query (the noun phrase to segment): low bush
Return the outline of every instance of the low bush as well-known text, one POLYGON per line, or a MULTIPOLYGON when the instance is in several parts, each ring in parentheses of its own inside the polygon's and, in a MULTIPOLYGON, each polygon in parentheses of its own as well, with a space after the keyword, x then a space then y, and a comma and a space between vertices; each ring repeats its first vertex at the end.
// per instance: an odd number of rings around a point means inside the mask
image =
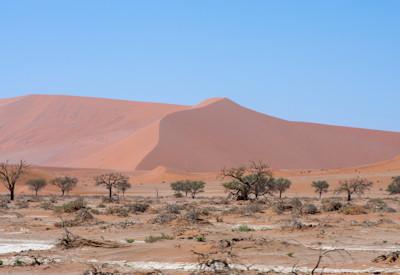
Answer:
POLYGON ((244 232, 246 232, 255 231, 255 230, 247 225, 241 225, 236 229, 235 230, 235 231, 244 232))
POLYGON ((322 210, 326 212, 339 211, 343 206, 343 205, 340 201, 336 200, 328 199, 324 199, 322 202, 322 210))
POLYGON ((129 216, 129 212, 127 208, 119 206, 111 206, 106 209, 105 213, 109 215, 115 215, 121 217, 127 217, 129 216))
POLYGON ((313 215, 318 213, 319 212, 317 207, 313 204, 305 204, 302 209, 303 214, 308 214, 313 215))
POLYGON ((178 218, 177 217, 177 216, 173 214, 166 213, 162 213, 158 215, 152 220, 152 223, 159 224, 165 224, 170 222, 178 218))
POLYGON ((146 203, 133 203, 135 204, 131 204, 127 205, 127 209, 128 208, 130 212, 136 213, 141 212, 139 213, 144 213, 149 207, 150 205, 146 203))
POLYGON ((81 209, 85 208, 87 204, 85 200, 82 198, 78 198, 78 199, 65 203, 62 205, 54 208, 58 212, 71 213, 79 211, 81 209))
POLYGON ((364 206, 348 204, 347 205, 342 208, 341 208, 340 212, 346 215, 357 215, 366 214, 368 213, 364 206))
POLYGON ((175 239, 171 236, 167 235, 163 233, 161 235, 155 236, 151 235, 145 238, 145 242, 148 243, 152 243, 163 240, 171 240, 175 239))
POLYGON ((384 200, 377 198, 375 199, 371 199, 366 203, 365 208, 373 212, 377 212, 392 213, 396 212, 396 210, 388 206, 384 200))
POLYGON ((180 214, 180 212, 182 209, 179 205, 175 204, 167 204, 165 208, 166 212, 170 213, 171 214, 180 214))

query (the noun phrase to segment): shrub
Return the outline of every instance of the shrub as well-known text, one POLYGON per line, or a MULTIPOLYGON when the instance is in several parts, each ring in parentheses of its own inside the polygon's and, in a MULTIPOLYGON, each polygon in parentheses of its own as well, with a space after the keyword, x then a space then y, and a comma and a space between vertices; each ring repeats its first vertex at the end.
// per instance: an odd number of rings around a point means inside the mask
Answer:
POLYGON ((399 194, 400 194, 400 176, 396 176, 398 177, 393 177, 393 181, 391 182, 387 188, 387 193, 388 191, 390 195, 399 194))
POLYGON ((322 203, 322 207, 323 211, 328 212, 336 211, 340 210, 343 206, 343 205, 340 201, 334 200, 323 200, 322 203))
POLYGON ((236 230, 236 231, 243 232, 248 232, 253 231, 255 230, 247 225, 240 225, 236 230))
POLYGON ((161 235, 155 236, 151 235, 145 238, 145 242, 148 243, 152 243, 163 240, 171 240, 175 239, 171 236, 167 235, 163 233, 161 235))
POLYGON ((29 202, 25 200, 18 200, 16 203, 16 205, 19 209, 28 208, 29 208, 29 202))
POLYGON ((289 203, 291 207, 292 212, 296 213, 297 214, 302 214, 303 210, 303 205, 302 201, 298 198, 295 198, 291 199, 289 203))
POLYGON ((168 223, 178 218, 177 217, 177 216, 173 214, 166 213, 162 213, 158 215, 152 220, 152 223, 159 224, 163 224, 168 223))
POLYGON ((165 208, 166 211, 171 214, 179 214, 181 209, 181 207, 180 207, 176 204, 167 204, 165 208))
POLYGON ((45 201, 41 203, 40 206, 42 209, 47 210, 54 210, 55 208, 54 204, 52 202, 48 201, 45 201))
POLYGON ((198 210, 194 208, 193 208, 188 211, 187 212, 184 217, 186 220, 192 223, 195 223, 200 220, 201 212, 198 210))
POLYGON ((252 203, 250 204, 245 206, 242 210, 242 214, 246 216, 250 216, 255 214, 256 213, 262 213, 263 211, 263 206, 257 203, 252 203))
POLYGON ((196 241, 201 242, 205 242, 206 240, 205 236, 203 235, 198 235, 200 236, 196 236, 195 239, 196 241))
POLYGON ((150 205, 146 203, 134 203, 136 204, 131 204, 127 205, 128 208, 130 212, 136 213, 139 212, 143 213, 148 209, 150 205))
POLYGON ((106 211, 106 214, 119 216, 120 217, 125 217, 129 216, 129 210, 124 207, 116 206, 112 206, 114 207, 108 207, 106 211))
POLYGON ((135 241, 135 239, 131 238, 126 239, 126 242, 129 243, 134 243, 135 241))
POLYGON ((362 206, 358 205, 354 205, 348 204, 347 205, 343 207, 340 211, 342 213, 346 215, 356 215, 367 214, 367 213, 366 209, 362 206))
POLYGON ((391 213, 396 212, 396 210, 390 207, 381 199, 375 198, 377 199, 371 199, 366 203, 365 208, 366 208, 374 212, 382 212, 391 213))
POLYGON ((62 206, 56 207, 56 210, 59 211, 66 213, 71 213, 79 211, 81 209, 85 208, 87 204, 85 200, 82 198, 78 198, 78 199, 65 203, 62 206))
POLYGON ((313 204, 305 204, 302 209, 304 214, 309 214, 313 215, 318 213, 319 212, 317 207, 313 204))

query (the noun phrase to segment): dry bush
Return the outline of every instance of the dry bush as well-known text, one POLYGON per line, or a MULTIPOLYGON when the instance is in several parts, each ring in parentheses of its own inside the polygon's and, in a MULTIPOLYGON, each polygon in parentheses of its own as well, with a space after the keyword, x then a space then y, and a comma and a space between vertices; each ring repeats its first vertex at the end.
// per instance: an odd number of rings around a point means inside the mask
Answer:
POLYGON ((241 209, 241 214, 245 216, 252 216, 257 213, 263 213, 264 208, 261 204, 257 203, 252 203, 247 205, 241 209))
POLYGON ((94 217, 87 208, 82 208, 82 209, 77 212, 76 211, 75 218, 71 220, 63 220, 60 222, 55 223, 56 228, 57 227, 72 227, 77 226, 88 225, 96 223, 96 219, 94 217))
POLYGON ((0 209, 7 209, 9 208, 8 205, 10 202, 10 200, 4 197, 1 197, 0 200, 0 209))
POLYGON ((92 247, 111 248, 118 248, 127 246, 117 242, 102 240, 93 240, 80 237, 73 234, 65 228, 64 227, 65 232, 61 239, 58 240, 57 246, 62 248, 63 249, 67 249, 83 247, 88 246, 92 247))
POLYGON ((167 204, 165 207, 166 212, 172 214, 180 214, 180 212, 182 209, 182 207, 180 205, 176 204, 167 204))
POLYGON ((388 206, 384 200, 377 198, 375 199, 371 199, 366 203, 365 208, 373 212, 377 212, 392 213, 396 212, 396 210, 388 206))
POLYGON ((86 202, 83 198, 78 198, 78 199, 65 203, 62 205, 55 208, 56 211, 58 212, 71 213, 76 212, 86 207, 87 203, 86 202))
POLYGON ((305 204, 302 209, 303 214, 307 214, 312 215, 317 214, 319 211, 317 207, 313 204, 309 203, 310 204, 305 204))
POLYGON ((342 213, 346 215, 357 215, 366 214, 368 213, 364 206, 348 204, 341 208, 340 213, 342 213))
POLYGON ((339 201, 335 199, 323 199, 322 202, 322 210, 326 212, 339 211, 343 206, 343 204, 339 201))
POLYGON ((400 251, 394 251, 396 252, 391 252, 387 254, 381 255, 377 257, 373 260, 373 262, 378 263, 387 263, 391 264, 396 263, 400 261, 400 251))
POLYGON ((167 235, 163 233, 160 234, 162 235, 155 236, 151 235, 146 237, 145 240, 146 243, 152 243, 163 240, 173 240, 174 238, 174 237, 167 235))
POLYGON ((177 219, 178 217, 174 214, 166 213, 162 213, 158 215, 152 220, 152 223, 157 224, 165 224, 177 219))
POLYGON ((54 204, 50 201, 45 201, 40 204, 40 208, 41 208, 45 210, 54 210, 55 208, 54 204))
POLYGON ((139 213, 137 212, 144 213, 150 206, 150 205, 146 203, 133 203, 135 204, 130 204, 126 205, 126 206, 130 212, 135 213, 139 213))
POLYGON ((106 209, 105 214, 110 215, 115 215, 121 217, 128 217, 129 215, 129 210, 127 208, 120 206, 111 206, 106 209))
POLYGON ((29 207, 29 202, 26 200, 17 200, 15 204, 18 209, 30 208, 29 207))

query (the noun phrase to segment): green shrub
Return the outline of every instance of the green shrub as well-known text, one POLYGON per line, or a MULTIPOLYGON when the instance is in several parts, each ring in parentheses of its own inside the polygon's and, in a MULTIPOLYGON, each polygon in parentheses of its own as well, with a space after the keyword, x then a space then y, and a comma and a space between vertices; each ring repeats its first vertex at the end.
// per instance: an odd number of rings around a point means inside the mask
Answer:
POLYGON ((206 240, 205 236, 203 235, 198 235, 200 236, 196 236, 195 239, 196 241, 201 242, 205 242, 206 240))
POLYGON ((126 239, 126 242, 129 243, 134 243, 135 241, 135 239, 131 238, 126 239))
POLYGON ((241 225, 235 230, 241 232, 246 232, 255 231, 255 230, 247 225, 241 225))
POLYGON ((56 207, 55 210, 58 212, 71 213, 79 211, 81 209, 85 208, 87 204, 85 200, 82 198, 78 198, 78 199, 65 203, 61 206, 56 207))

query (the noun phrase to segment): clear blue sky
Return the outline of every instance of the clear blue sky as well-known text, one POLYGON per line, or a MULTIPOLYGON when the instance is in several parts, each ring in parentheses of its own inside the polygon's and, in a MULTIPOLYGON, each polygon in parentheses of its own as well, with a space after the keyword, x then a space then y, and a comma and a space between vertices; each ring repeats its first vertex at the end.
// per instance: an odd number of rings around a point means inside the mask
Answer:
POLYGON ((36 93, 78 95, 185 104, 195 104, 206 98, 226 96, 250 108, 287 119, 400 131, 400 1, 339 0, 331 1, 235 1, 231 0, 189 1, 164 1, 40 0, 1 0, 0 5, 0 98, 36 93))

